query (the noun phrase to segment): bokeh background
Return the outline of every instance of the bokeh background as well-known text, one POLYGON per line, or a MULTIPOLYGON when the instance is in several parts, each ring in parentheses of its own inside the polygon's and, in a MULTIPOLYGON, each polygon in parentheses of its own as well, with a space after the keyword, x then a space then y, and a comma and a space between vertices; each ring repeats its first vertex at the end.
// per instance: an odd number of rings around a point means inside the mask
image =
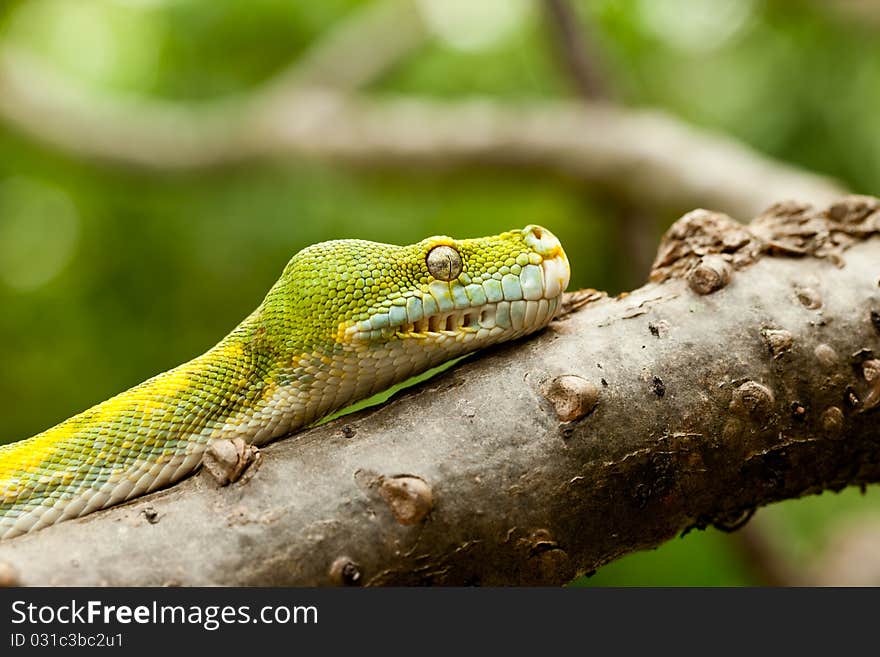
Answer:
MULTIPOLYGON (((463 166, 412 169, 383 161, 349 166, 315 157, 252 157, 219 166, 166 167, 91 156, 71 147, 62 98, 87 113, 109 99, 135 122, 155 104, 228 113, 281 80, 296 80, 298 66, 325 57, 343 75, 400 40, 408 43, 360 81, 351 93, 453 102, 477 96, 503 107, 567 101, 664 110, 671 118, 736 140, 757 154, 838 180, 841 186, 863 193, 880 193, 880 2, 788 0, 585 0, 559 3, 536 0, 320 0, 30 0, 0 2, 0 443, 26 437, 207 349, 255 307, 293 253, 310 243, 344 236, 408 244, 430 234, 477 236, 538 222, 561 237, 573 264, 572 287, 594 287, 616 293, 644 282, 658 237, 687 207, 645 204, 632 190, 606 189, 535 167, 463 166), (36 120, 15 89, 47 95, 49 109, 36 120), (396 27, 375 32, 376 16, 396 27)), ((623 557, 577 585, 741 585, 791 582, 860 558, 880 522, 876 488, 786 502, 761 511, 744 532, 694 531, 653 551, 623 557)), ((72 134, 83 142, 119 139, 97 117, 95 134, 72 134)))

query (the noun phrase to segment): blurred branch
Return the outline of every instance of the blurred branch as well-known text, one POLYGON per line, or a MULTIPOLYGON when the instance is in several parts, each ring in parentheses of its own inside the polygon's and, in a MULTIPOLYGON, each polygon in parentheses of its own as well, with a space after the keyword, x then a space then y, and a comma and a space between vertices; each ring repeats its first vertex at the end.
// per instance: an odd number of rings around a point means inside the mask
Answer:
POLYGON ((206 474, 133 502, 0 543, 0 574, 16 584, 98 585, 562 584, 632 551, 656 546, 689 528, 736 525, 757 506, 848 485, 880 481, 880 379, 876 378, 880 337, 870 315, 878 309, 877 264, 880 260, 880 200, 856 197, 819 212, 795 203, 778 205, 746 227, 716 213, 696 211, 676 222, 662 242, 650 285, 612 300, 590 291, 567 295, 567 313, 534 338, 490 351, 412 389, 387 404, 316 427, 262 449, 261 467, 235 484, 219 489, 206 474))
POLYGON ((861 26, 868 25, 875 29, 880 23, 880 7, 876 0, 814 0, 814 4, 828 12, 832 12, 852 23, 855 23, 861 26))
POLYGON ((568 0, 542 0, 549 24, 556 37, 554 41, 560 62, 574 84, 575 88, 582 97, 589 100, 609 99, 611 95, 607 80, 597 64, 598 54, 590 45, 585 34, 586 28, 579 23, 577 13, 568 0))
POLYGON ((733 544, 757 581, 762 585, 787 586, 880 586, 880 517, 875 512, 849 513, 824 528, 823 547, 807 560, 797 559, 790 545, 790 538, 773 514, 760 511, 747 525, 731 535, 733 544))
POLYGON ((880 586, 880 517, 875 513, 854 515, 836 523, 821 554, 810 567, 808 573, 808 584, 822 586, 880 586))
POLYGON ((764 586, 788 586, 807 585, 810 581, 805 569, 797 569, 786 556, 785 546, 781 545, 778 529, 770 518, 760 511, 740 529, 730 534, 731 541, 755 581, 764 586))
POLYGON ((140 101, 134 102, 91 95, 66 85, 23 57, 7 50, 0 59, 0 118, 38 140, 76 156, 110 163, 161 170, 205 169, 265 159, 308 158, 354 166, 431 170, 475 165, 529 168, 563 175, 597 186, 639 205, 673 208, 706 206, 747 218, 778 198, 799 198, 822 204, 842 194, 842 188, 833 181, 772 160, 731 139, 692 127, 660 112, 631 110, 580 103, 550 102, 512 106, 489 100, 445 102, 410 98, 349 96, 330 91, 306 90, 286 96, 283 103, 272 93, 247 100, 204 106, 140 101))
POLYGON ((285 71, 277 76, 264 91, 265 95, 277 95, 281 100, 292 91, 310 87, 324 87, 342 91, 351 91, 365 87, 379 78, 427 41, 428 34, 415 0, 380 0, 366 3, 335 25, 285 71))
MULTIPOLYGON (((598 64, 598 54, 589 39, 586 26, 582 25, 576 12, 568 0, 544 0, 543 4, 556 48, 561 69, 565 73, 580 96, 586 101, 610 101, 610 87, 598 64)), ((602 198, 608 210, 610 227, 615 245, 625 257, 616 260, 618 279, 628 285, 635 285, 644 280, 652 261, 657 230, 656 209, 635 199, 618 198, 616 203, 607 203, 608 199, 602 198)))

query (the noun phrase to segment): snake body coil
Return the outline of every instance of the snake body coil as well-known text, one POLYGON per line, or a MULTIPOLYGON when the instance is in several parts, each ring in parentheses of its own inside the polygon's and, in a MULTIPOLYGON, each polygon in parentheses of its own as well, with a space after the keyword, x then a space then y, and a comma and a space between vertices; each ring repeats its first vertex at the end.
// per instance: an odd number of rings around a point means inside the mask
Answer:
POLYGON ((0 539, 8 538, 105 508, 171 484, 196 470, 211 440, 239 438, 258 446, 313 422, 327 414, 459 355, 540 329, 552 319, 569 278, 569 264, 558 240, 546 229, 532 226, 491 237, 457 241, 441 235, 405 247, 354 240, 339 240, 312 245, 295 255, 259 307, 215 347, 193 360, 153 378, 31 438, 0 447, 0 539))

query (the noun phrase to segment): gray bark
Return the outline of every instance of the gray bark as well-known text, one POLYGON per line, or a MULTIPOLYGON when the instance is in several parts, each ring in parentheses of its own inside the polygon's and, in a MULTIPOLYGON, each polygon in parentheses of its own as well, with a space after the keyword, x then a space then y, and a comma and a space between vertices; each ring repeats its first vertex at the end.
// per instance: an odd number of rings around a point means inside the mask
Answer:
POLYGON ((590 291, 569 295, 567 312, 539 336, 484 353, 378 407, 348 416, 268 446, 241 481, 220 488, 204 473, 170 489, 103 512, 0 543, 0 579, 20 584, 101 585, 561 584, 634 550, 655 546, 681 532, 714 524, 730 528, 763 503, 880 480, 880 201, 854 196, 820 213, 792 203, 776 207, 746 228, 720 215, 697 210, 673 225, 661 246, 651 284, 614 300, 590 291))

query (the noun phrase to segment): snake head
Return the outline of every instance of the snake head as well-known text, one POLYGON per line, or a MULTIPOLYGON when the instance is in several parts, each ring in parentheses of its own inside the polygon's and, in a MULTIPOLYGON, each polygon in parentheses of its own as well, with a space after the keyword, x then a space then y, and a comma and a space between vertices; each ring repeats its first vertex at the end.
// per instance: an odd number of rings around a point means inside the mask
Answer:
POLYGON ((539 226, 530 225, 523 229, 511 231, 492 237, 458 240, 445 236, 432 237, 411 246, 401 248, 397 254, 398 272, 404 272, 398 283, 362 312, 339 323, 337 337, 340 341, 373 343, 394 340, 425 340, 444 343, 454 351, 456 347, 477 346, 523 335, 546 325, 556 311, 559 299, 569 281, 570 271, 568 261, 558 239, 549 231, 539 226))
POLYGON ((279 313, 290 318, 288 332, 299 350, 330 343, 342 348, 369 348, 396 342, 419 341, 419 348, 437 346, 451 357, 480 347, 524 335, 544 327, 552 318, 570 278, 569 263, 558 239, 544 227, 533 225, 489 237, 457 240, 447 236, 435 236, 405 247, 357 240, 343 240, 320 243, 298 253, 288 266, 282 279, 267 299, 266 306, 283 305, 294 312, 279 313))

